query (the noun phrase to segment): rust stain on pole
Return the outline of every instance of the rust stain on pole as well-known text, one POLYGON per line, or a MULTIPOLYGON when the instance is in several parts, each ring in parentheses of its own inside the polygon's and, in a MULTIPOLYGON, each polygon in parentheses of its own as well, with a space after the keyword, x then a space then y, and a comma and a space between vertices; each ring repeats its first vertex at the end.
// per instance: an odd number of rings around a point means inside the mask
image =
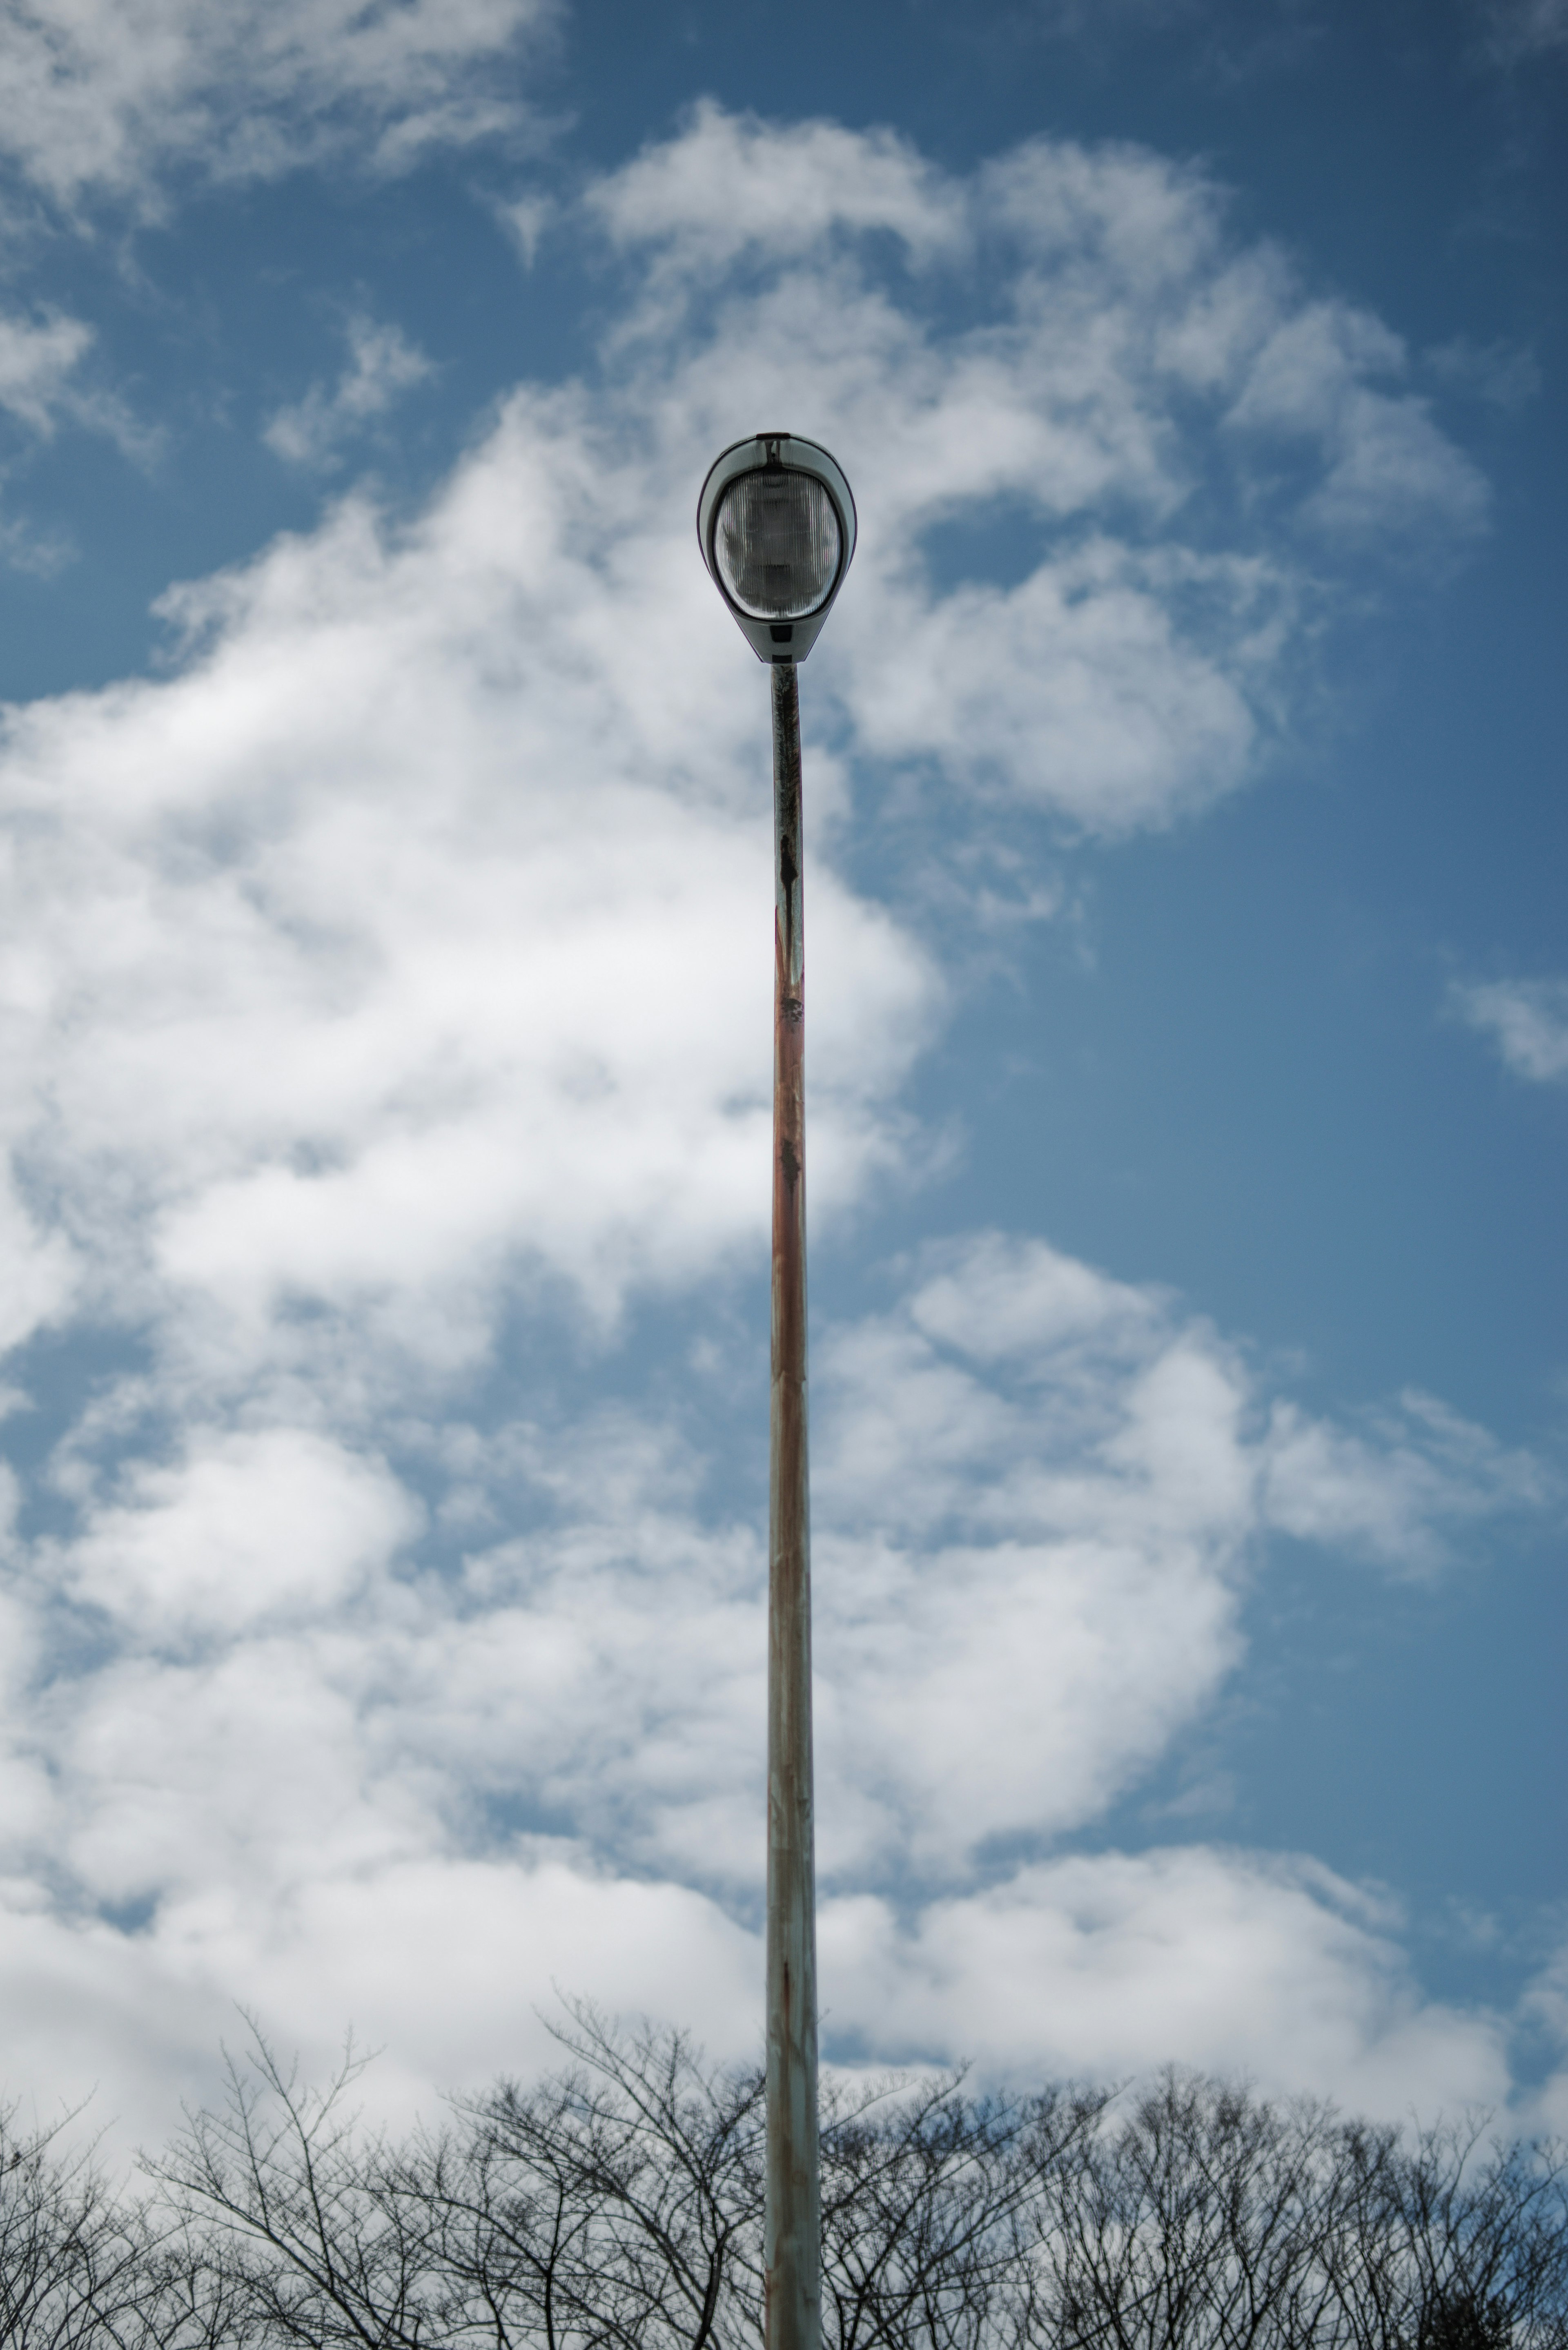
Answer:
POLYGON ((772 666, 775 825, 775 957, 769 1580, 765 2350, 820 2350, 820 2196, 818 2141, 807 1408, 804 1081, 804 946, 801 875, 801 762, 796 667, 792 660, 772 666))

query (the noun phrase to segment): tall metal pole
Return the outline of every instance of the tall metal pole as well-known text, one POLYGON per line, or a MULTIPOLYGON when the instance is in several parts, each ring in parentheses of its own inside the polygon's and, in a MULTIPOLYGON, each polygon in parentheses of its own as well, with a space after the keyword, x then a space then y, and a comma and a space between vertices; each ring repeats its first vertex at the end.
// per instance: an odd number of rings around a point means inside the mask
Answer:
POLYGON ((804 1081, 804 947, 801 870, 801 761, 796 667, 792 660, 772 665, 775 821, 775 953, 769 1575, 766 2156, 764 2264, 766 2350, 820 2350, 820 2243, 807 1421, 804 1081))

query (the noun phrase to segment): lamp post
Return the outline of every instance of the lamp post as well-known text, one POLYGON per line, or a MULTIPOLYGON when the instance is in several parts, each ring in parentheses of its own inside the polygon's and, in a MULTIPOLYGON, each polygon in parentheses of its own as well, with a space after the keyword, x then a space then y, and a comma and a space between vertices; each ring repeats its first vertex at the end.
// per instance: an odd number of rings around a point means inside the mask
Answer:
POLYGON ((800 743, 797 671, 824 622, 853 556, 857 517, 847 482, 826 451, 794 435, 764 432, 728 448, 708 473, 699 504, 698 530, 703 559, 744 636, 771 669, 774 802, 775 949, 770 1451, 766 1973, 765 2350, 820 2350, 820 2224, 818 2136, 807 1411, 804 1076, 805 1008, 800 743))

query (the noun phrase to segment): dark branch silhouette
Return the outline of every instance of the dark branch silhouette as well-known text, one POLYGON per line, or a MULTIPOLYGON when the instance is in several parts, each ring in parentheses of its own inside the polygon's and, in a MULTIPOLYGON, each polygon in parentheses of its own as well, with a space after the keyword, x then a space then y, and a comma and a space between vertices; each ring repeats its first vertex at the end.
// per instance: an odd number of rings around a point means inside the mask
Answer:
MULTIPOLYGON (((350 2049, 325 2089, 305 2086, 261 2041, 230 2064, 220 2109, 197 2113, 136 2195, 116 2199, 91 2165, 0 2124, 0 2340, 7 2350, 751 2350, 761 2339, 763 2116, 761 2074, 711 2064, 682 2033, 619 2025, 581 2004, 559 2033, 564 2061, 547 2078, 452 2101, 446 2124, 395 2141, 358 2125, 352 2100, 365 2061, 350 2049)), ((962 2074, 830 2082, 822 2111, 824 2334, 832 2350, 1568 2350, 1568 2202, 1562 2150, 1496 2141, 1483 2121, 1412 2133, 1347 2120, 1322 2101, 1269 2099, 1248 2088, 1173 2071, 1137 2096, 1068 2086, 1026 2096, 972 2094, 962 2074)))

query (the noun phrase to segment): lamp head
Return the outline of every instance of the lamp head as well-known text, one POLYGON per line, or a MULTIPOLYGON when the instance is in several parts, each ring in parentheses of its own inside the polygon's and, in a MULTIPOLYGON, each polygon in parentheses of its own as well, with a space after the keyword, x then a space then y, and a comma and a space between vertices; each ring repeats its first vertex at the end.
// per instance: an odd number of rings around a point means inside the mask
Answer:
POLYGON ((763 662, 798 661, 806 656, 824 622, 854 554, 856 510, 846 480, 832 457, 816 443, 785 433, 761 433, 732 445, 721 455, 704 481, 698 509, 698 532, 703 560, 743 634, 763 662))

